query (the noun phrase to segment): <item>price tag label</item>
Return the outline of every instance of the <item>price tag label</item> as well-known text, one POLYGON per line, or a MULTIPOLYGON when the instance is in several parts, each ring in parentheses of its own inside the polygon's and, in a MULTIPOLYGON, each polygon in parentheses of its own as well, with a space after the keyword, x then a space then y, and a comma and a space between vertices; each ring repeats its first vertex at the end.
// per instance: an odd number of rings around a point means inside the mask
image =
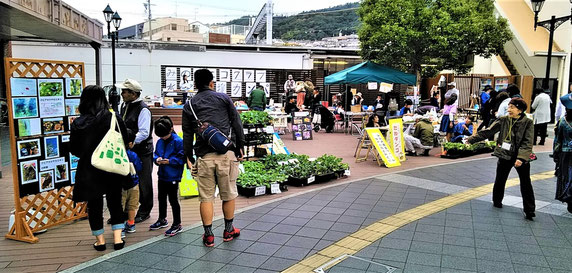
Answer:
POLYGON ((289 162, 287 161, 280 161, 276 163, 279 165, 288 165, 289 162))
POLYGON ((317 159, 315 158, 309 158, 308 160, 311 162, 315 161, 317 159))
POLYGON ((249 132, 249 130, 247 129, 243 129, 244 134, 248 134, 249 132))
POLYGON ((289 159, 288 162, 291 163, 295 164, 299 162, 298 161, 297 159, 289 159))
POLYGON ((274 194, 281 193, 280 188, 278 183, 274 183, 272 184, 271 185, 271 193, 274 194))
POLYGON ((255 188, 255 196, 263 195, 266 194, 266 187, 264 186, 260 186, 255 188))
POLYGON ((344 173, 345 176, 350 176, 350 170, 345 170, 344 173))
POLYGON ((243 163, 239 164, 239 169, 240 173, 245 173, 245 169, 243 164, 241 164, 243 163))
POLYGON ((308 184, 315 182, 315 176, 312 176, 308 178, 308 184))
POLYGON ((266 129, 266 133, 274 133, 274 128, 271 126, 267 126, 266 129))

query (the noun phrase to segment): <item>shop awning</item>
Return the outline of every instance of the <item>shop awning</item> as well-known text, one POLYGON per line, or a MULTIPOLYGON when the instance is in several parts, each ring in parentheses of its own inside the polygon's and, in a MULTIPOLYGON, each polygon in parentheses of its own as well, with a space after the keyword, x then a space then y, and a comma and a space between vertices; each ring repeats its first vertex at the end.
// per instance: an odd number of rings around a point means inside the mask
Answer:
POLYGON ((0 0, 0 40, 29 41, 47 41, 54 42, 102 44, 102 23, 81 13, 62 1, 50 1, 46 0, 28 1, 0 0))
POLYGON ((359 84, 371 82, 382 82, 396 84, 416 85, 416 75, 406 73, 384 66, 376 64, 370 61, 367 61, 325 77, 325 85, 338 84, 359 84))

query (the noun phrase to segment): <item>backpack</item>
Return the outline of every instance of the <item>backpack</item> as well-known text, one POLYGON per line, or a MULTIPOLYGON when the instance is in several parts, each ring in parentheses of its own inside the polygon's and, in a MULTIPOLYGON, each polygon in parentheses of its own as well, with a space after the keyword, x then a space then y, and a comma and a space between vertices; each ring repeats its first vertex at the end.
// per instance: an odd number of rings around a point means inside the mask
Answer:
POLYGON ((398 106, 397 102, 395 98, 390 98, 388 106, 388 110, 391 111, 396 111, 398 110, 398 106))

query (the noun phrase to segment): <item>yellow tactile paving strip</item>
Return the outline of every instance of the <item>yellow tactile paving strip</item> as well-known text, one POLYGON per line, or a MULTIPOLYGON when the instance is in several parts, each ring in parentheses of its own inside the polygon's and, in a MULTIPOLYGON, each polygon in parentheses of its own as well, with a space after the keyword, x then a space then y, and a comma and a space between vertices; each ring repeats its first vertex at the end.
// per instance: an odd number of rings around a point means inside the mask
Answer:
MULTIPOLYGON (((473 199, 483 196, 492 192, 493 184, 491 183, 451 195, 388 217, 383 219, 357 231, 327 247, 313 255, 282 271, 287 273, 310 272, 331 260, 345 254, 353 255, 354 254, 390 233, 410 223, 438 212, 473 199)), ((531 175, 531 181, 535 181, 547 179, 554 176, 552 171, 531 175)), ((505 187, 511 187, 519 184, 519 178, 508 179, 505 187)), ((329 266, 331 267, 343 260, 341 260, 329 266)))

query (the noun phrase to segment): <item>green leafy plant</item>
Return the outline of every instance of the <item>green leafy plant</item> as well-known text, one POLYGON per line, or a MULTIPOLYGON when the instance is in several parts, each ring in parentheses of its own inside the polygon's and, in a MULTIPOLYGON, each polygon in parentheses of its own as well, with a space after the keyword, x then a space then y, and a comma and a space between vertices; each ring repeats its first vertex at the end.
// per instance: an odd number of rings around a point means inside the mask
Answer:
POLYGON ((243 124, 269 124, 272 120, 272 119, 268 114, 267 112, 261 111, 245 111, 247 112, 242 112, 240 115, 241 120, 243 124))

